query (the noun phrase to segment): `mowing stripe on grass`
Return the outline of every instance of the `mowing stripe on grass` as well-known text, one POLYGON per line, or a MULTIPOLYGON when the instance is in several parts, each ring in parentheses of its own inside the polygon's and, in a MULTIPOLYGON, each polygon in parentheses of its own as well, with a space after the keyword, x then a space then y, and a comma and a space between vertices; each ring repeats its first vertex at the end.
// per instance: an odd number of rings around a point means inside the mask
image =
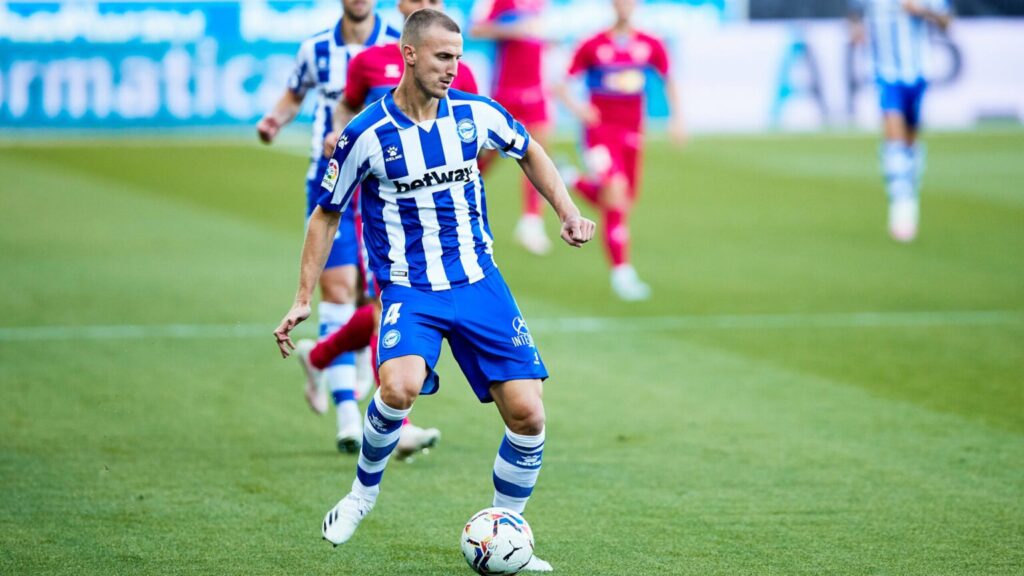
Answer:
MULTIPOLYGON (((1024 311, 998 311, 869 312, 851 313, 677 316, 630 317, 573 317, 533 319, 530 324, 533 331, 555 333, 588 333, 609 331, 632 332, 695 330, 848 328, 928 327, 949 326, 992 326, 1024 323, 1024 311)), ((167 325, 49 326, 0 328, 0 341, 85 340, 164 338, 211 338, 270 337, 273 329, 269 324, 171 324, 167 325)))

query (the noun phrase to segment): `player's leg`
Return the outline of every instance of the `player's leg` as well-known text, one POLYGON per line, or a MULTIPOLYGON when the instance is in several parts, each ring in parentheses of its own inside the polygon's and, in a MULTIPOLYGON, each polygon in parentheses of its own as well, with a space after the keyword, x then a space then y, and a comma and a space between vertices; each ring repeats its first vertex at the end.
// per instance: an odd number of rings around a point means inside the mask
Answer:
MULTIPOLYGON (((494 401, 505 423, 505 432, 494 462, 492 477, 495 490, 492 505, 523 511, 537 481, 541 466, 545 434, 545 414, 542 399, 542 382, 548 375, 523 316, 501 275, 496 271, 475 284, 452 290, 459 314, 457 323, 448 335, 451 350, 480 402, 494 401)), ((551 571, 551 564, 535 558, 525 569, 532 571, 551 571)))
MULTIPOLYGON (((606 127, 600 127, 586 131, 585 135, 586 147, 584 158, 590 178, 597 181, 597 204, 602 214, 603 239, 611 270, 610 280, 613 292, 623 301, 637 301, 649 298, 651 291, 649 286, 640 280, 631 262, 629 253, 630 239, 628 220, 634 194, 636 152, 627 132, 606 127)), ((587 198, 591 191, 577 185, 577 189, 587 198)))
POLYGON ((434 393, 439 384, 433 369, 440 353, 442 332, 447 329, 446 318, 451 315, 450 301, 445 301, 445 295, 422 292, 410 288, 388 287, 381 296, 385 312, 382 324, 383 333, 380 342, 380 386, 368 406, 363 424, 363 435, 356 475, 349 494, 327 513, 323 525, 323 537, 335 544, 341 544, 350 538, 361 520, 375 505, 384 471, 392 453, 398 445, 403 423, 420 393, 434 393))
POLYGON ((905 242, 912 240, 916 236, 917 218, 917 203, 914 187, 913 177, 914 169, 908 142, 907 124, 904 115, 904 100, 905 86, 901 84, 881 83, 879 87, 883 121, 884 141, 881 152, 881 160, 889 206, 888 224, 890 235, 898 241, 905 242))
POLYGON ((915 224, 915 231, 919 224, 920 217, 921 185, 926 165, 926 149, 923 143, 918 138, 919 132, 921 108, 923 97, 927 87, 926 81, 922 79, 908 89, 906 96, 903 113, 906 130, 905 139, 911 166, 911 176, 915 199, 917 220, 915 224))
MULTIPOLYGON (((320 282, 322 299, 318 309, 320 313, 320 335, 325 338, 347 324, 354 314, 358 279, 358 250, 352 213, 354 209, 350 206, 343 216, 320 282)), ((349 352, 337 356, 324 370, 324 377, 336 408, 337 424, 336 444, 340 452, 353 453, 359 449, 361 416, 355 395, 356 379, 355 353, 349 352)))

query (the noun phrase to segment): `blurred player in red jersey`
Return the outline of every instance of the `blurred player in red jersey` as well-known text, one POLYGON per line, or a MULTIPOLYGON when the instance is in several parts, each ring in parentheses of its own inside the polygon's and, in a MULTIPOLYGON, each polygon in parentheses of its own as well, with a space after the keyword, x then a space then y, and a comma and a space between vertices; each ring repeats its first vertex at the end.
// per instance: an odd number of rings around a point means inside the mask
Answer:
MULTIPOLYGON (((352 118, 367 105, 376 101, 395 88, 401 78, 405 64, 398 42, 367 48, 349 61, 344 92, 333 115, 335 129, 325 137, 324 154, 328 158, 333 154, 339 135, 352 118)), ((377 289, 370 274, 364 269, 370 303, 358 309, 349 322, 319 342, 308 340, 297 343, 298 357, 307 377, 307 387, 321 387, 321 372, 342 354, 375 345, 377 328, 380 318, 380 304, 377 289)), ((439 440, 440 432, 434 428, 423 429, 407 422, 403 428, 396 451, 398 458, 403 459, 416 452, 433 446, 439 440)), ((460 61, 456 77, 451 87, 465 92, 478 93, 476 81, 470 68, 460 61)), ((442 0, 398 0, 398 10, 406 18, 414 12, 423 8, 444 9, 442 0)), ((377 361, 373 353, 373 365, 377 361)))
POLYGON ((677 145, 684 144, 685 136, 676 87, 671 77, 666 49, 660 40, 634 28, 631 20, 637 0, 613 0, 616 22, 611 28, 586 39, 579 44, 571 60, 567 77, 583 76, 589 96, 589 102, 585 103, 573 98, 567 85, 562 83, 555 89, 559 97, 584 126, 583 143, 586 174, 582 177, 567 176, 568 184, 602 211, 605 244, 611 265, 611 286, 617 296, 624 301, 646 300, 651 294, 651 288, 640 279, 630 262, 628 216, 638 196, 645 109, 645 92, 647 75, 650 70, 662 77, 666 98, 670 106, 669 135, 677 145))
MULTIPOLYGON (((542 25, 540 17, 547 0, 481 0, 474 7, 474 22, 468 31, 471 36, 495 41, 497 50, 494 65, 492 97, 505 107, 509 113, 525 125, 534 140, 547 148, 551 130, 547 96, 543 85, 542 70, 544 42, 539 35, 542 25)), ((550 252, 551 244, 545 231, 541 214, 542 198, 527 178, 522 177, 522 185, 524 202, 523 213, 515 229, 515 239, 528 251, 540 255, 550 252)))

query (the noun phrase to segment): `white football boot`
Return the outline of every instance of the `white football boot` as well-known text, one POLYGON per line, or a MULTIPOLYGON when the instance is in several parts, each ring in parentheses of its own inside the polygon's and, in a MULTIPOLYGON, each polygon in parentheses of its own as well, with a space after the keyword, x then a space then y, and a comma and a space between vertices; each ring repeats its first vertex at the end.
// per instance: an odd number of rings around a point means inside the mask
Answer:
POLYGON ((515 228, 514 233, 515 240, 524 248, 529 252, 535 255, 542 256, 550 252, 551 248, 551 243, 545 231, 543 218, 536 215, 523 215, 518 222, 515 228))
POLYGON ((534 555, 526 565, 520 570, 526 572, 552 572, 553 568, 551 564, 541 559, 534 555))
POLYGON ((316 343, 308 338, 297 341, 295 355, 303 370, 306 380, 304 395, 309 406, 316 414, 325 414, 328 409, 328 402, 325 379, 323 371, 313 366, 310 360, 310 354, 316 343))
POLYGON ((623 264, 613 268, 611 275, 611 286, 613 291, 617 297, 624 301, 631 302, 647 300, 651 297, 651 290, 650 286, 640 280, 634 268, 628 264, 623 264))
POLYGON ((362 519, 373 509, 375 501, 360 497, 351 491, 327 513, 322 526, 322 537, 336 546, 344 543, 351 538, 362 519))
POLYGON ((430 428, 424 429, 410 423, 402 427, 398 443, 395 450, 397 460, 408 460, 414 455, 421 452, 425 454, 429 452, 429 449, 435 446, 440 439, 441 435, 440 431, 436 428, 430 428))
POLYGON ((889 206, 889 215, 888 220, 890 236, 896 241, 904 243, 908 243, 912 241, 916 238, 919 220, 919 205, 916 198, 905 198, 891 202, 889 206))

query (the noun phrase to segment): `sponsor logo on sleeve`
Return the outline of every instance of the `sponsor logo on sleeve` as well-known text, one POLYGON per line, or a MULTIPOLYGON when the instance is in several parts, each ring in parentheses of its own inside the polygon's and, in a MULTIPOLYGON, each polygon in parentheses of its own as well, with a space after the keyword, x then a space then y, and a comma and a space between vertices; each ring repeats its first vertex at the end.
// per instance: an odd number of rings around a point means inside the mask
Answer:
POLYGON ((329 162, 324 176, 322 180, 321 187, 329 191, 333 192, 336 186, 340 171, 339 164, 336 159, 332 158, 329 162))

